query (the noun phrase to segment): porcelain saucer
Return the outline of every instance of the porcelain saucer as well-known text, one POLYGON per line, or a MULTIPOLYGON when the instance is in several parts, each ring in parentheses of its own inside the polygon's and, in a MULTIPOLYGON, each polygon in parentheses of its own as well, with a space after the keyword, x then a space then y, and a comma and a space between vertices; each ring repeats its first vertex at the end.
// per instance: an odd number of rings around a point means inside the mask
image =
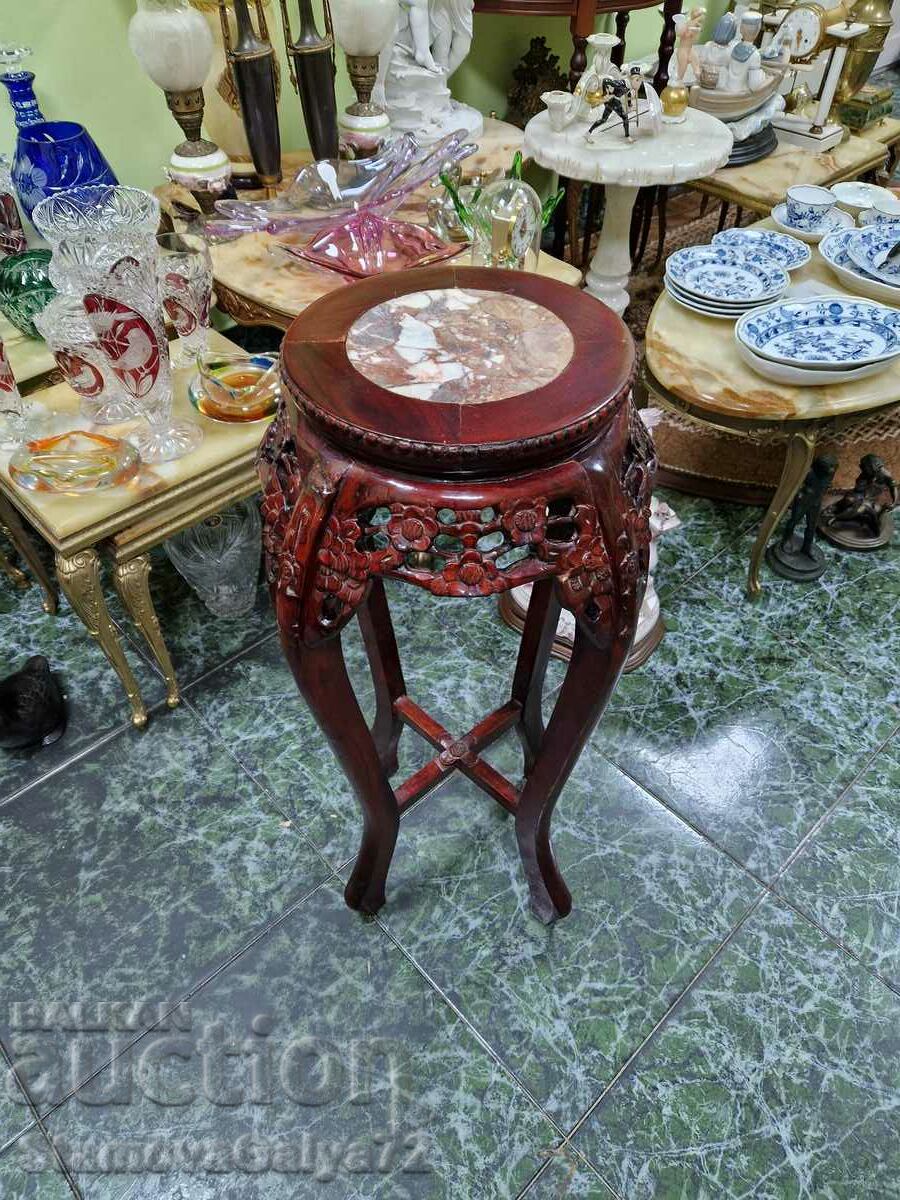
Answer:
POLYGON ((847 370, 834 371, 803 368, 775 362, 757 356, 735 336, 735 345, 738 353, 742 360, 757 373, 775 382, 791 385, 820 386, 831 384, 846 384, 873 375, 890 367, 895 360, 890 359, 847 370))
POLYGON ((678 304, 696 314, 722 320, 735 321, 747 312, 764 305, 745 306, 737 309, 721 307, 709 302, 690 297, 676 288, 667 280, 665 284, 666 293, 678 304))
POLYGON ((826 214, 819 228, 814 231, 798 229, 790 224, 787 218, 787 210, 786 203, 782 202, 774 207, 771 213, 772 219, 781 231, 810 244, 817 244, 826 235, 842 228, 855 228, 854 218, 850 214, 836 207, 826 214))
POLYGON ((845 370, 891 359, 900 355, 900 312, 867 300, 830 294, 825 296, 781 301, 740 317, 734 336, 758 357, 807 369, 845 370))
POLYGON ((664 277, 665 285, 669 291, 697 307, 707 308, 736 315, 740 315, 749 310, 763 306, 771 302, 769 299, 757 301, 742 301, 738 302, 714 300, 696 296, 678 285, 667 273, 664 277))
POLYGON ((754 229, 732 228, 717 233, 712 240, 713 245, 723 244, 738 248, 749 247, 764 252, 787 271, 795 270, 809 262, 811 257, 810 246, 795 236, 764 229, 754 229))

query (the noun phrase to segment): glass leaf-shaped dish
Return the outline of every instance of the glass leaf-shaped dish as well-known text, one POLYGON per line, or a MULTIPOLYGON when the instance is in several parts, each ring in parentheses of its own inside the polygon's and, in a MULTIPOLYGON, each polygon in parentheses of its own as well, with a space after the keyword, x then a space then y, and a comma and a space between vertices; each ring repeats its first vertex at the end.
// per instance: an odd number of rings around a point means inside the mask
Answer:
POLYGON ((9 463, 9 472, 15 483, 29 491, 69 493, 91 492, 127 483, 137 475, 140 461, 137 451, 126 441, 85 431, 76 430, 54 436, 26 442, 14 452, 9 463))
POLYGON ((279 246, 291 255, 351 277, 358 278, 433 264, 457 255, 464 247, 460 244, 446 244, 426 228, 405 221, 385 220, 369 212, 363 212, 355 215, 338 228, 320 233, 304 245, 296 245, 286 241, 279 242, 279 246))

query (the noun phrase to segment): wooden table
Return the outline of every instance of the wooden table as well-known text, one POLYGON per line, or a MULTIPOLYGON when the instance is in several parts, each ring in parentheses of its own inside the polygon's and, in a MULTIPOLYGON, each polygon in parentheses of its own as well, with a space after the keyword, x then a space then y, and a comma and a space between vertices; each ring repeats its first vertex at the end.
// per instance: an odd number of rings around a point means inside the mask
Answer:
POLYGON ((328 298, 296 319, 281 351, 285 403, 260 455, 268 570, 282 642, 297 683, 349 778, 364 813, 364 837, 344 894, 349 906, 371 914, 381 907, 401 813, 457 769, 515 816, 517 838, 531 892, 532 911, 545 923, 568 914, 572 900, 553 859, 549 830, 554 803, 614 688, 634 636, 648 567, 652 447, 630 399, 634 358, 633 341, 619 318, 583 292, 533 274, 447 266, 376 277, 328 298), (534 585, 510 698, 462 735, 446 730, 407 694, 382 582, 385 575, 441 596, 482 599, 529 581, 534 585), (370 733, 345 670, 340 633, 358 612, 375 686, 376 716, 370 733), (546 731, 540 714, 543 681, 561 604, 577 617, 572 661, 546 731), (519 788, 481 758, 481 751, 514 727, 525 749, 525 783, 519 788), (402 726, 408 725, 436 747, 436 757, 402 784, 391 787, 402 726))
MULTIPOLYGON (((136 727, 147 723, 146 707, 106 605, 101 582, 100 553, 106 553, 112 561, 115 586, 129 614, 143 634, 166 679, 168 705, 179 704, 178 683, 149 592, 149 550, 177 532, 259 490, 254 458, 268 421, 230 425, 210 420, 194 410, 186 395, 193 368, 173 371, 175 417, 194 419, 203 428, 204 440, 195 452, 173 462, 142 466, 140 473, 129 485, 77 496, 25 491, 13 482, 8 472, 9 453, 0 453, 0 518, 9 511, 25 517, 54 549, 59 586, 119 676, 127 695, 136 727)), ((45 408, 53 421, 53 433, 81 427, 78 397, 67 384, 61 383, 34 393, 26 402, 45 408)), ((236 349, 233 344, 217 333, 209 334, 213 349, 236 349)), ((132 426, 106 427, 103 432, 123 434, 132 426)))
MULTIPOLYGON (((810 387, 775 383, 757 374, 739 357, 733 339, 733 326, 728 322, 693 314, 662 292, 648 319, 642 380, 650 394, 664 404, 710 426, 786 445, 782 477, 762 522, 750 558, 747 587, 749 597, 756 598, 761 591, 759 568, 768 541, 802 483, 813 459, 817 439, 823 432, 856 421, 875 410, 900 403, 900 361, 874 376, 846 384, 810 387)), ((792 286, 813 279, 827 290, 848 294, 814 248, 811 263, 791 273, 792 286)), ((759 228, 775 228, 771 220, 759 223, 759 228)))

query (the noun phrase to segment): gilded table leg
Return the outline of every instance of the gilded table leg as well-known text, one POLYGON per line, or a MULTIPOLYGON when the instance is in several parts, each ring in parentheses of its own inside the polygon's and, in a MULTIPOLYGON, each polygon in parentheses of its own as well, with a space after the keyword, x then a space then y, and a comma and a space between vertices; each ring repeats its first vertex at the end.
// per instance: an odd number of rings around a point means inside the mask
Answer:
POLYGON ((180 703, 180 692, 174 669, 151 597, 149 586, 151 563, 148 555, 142 555, 114 566, 114 582, 117 591, 131 617, 144 636, 165 678, 167 689, 167 704, 172 709, 180 703))
POLYGON ((46 612, 52 615, 58 611, 58 591, 37 551, 16 510, 5 497, 0 496, 0 520, 12 543, 38 581, 44 596, 43 607, 46 612))
MULTIPOLYGON (((15 587, 22 589, 27 589, 30 585, 30 581, 26 575, 7 558, 7 556, 0 551, 0 570, 8 577, 15 587)), ((8 531, 0 522, 0 527, 8 536, 8 531)))
POLYGON ((70 556, 58 554, 56 560, 57 574, 63 593, 90 633, 98 641, 103 652, 121 680, 132 708, 132 720, 135 726, 143 727, 147 720, 147 712, 136 680, 125 656, 116 630, 110 618, 103 594, 100 573, 99 557, 95 548, 89 547, 70 556))
POLYGON ((789 440, 780 482, 760 526, 751 554, 746 594, 752 599, 757 599, 761 593, 759 570, 766 547, 771 536, 803 482, 812 462, 816 439, 815 428, 794 432, 789 440))

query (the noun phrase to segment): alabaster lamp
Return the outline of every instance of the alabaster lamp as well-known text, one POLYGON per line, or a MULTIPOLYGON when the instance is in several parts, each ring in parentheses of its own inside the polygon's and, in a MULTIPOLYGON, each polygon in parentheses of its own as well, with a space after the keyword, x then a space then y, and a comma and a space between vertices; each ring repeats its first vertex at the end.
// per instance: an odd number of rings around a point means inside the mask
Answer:
POLYGON ((204 17, 184 0, 138 0, 138 7, 129 25, 128 38, 130 47, 145 73, 164 92, 169 108, 185 135, 185 140, 175 148, 167 168, 168 177, 192 191, 204 211, 211 212, 215 201, 228 190, 231 172, 229 160, 221 149, 201 135, 204 100, 202 88, 211 67, 214 50, 213 38, 204 17))
POLYGON ((330 6, 334 37, 346 54, 348 72, 358 99, 339 116, 338 126, 345 152, 354 157, 368 157, 376 152, 390 130, 389 118, 384 108, 370 99, 378 76, 379 56, 394 35, 399 13, 398 0, 331 0, 330 6))

